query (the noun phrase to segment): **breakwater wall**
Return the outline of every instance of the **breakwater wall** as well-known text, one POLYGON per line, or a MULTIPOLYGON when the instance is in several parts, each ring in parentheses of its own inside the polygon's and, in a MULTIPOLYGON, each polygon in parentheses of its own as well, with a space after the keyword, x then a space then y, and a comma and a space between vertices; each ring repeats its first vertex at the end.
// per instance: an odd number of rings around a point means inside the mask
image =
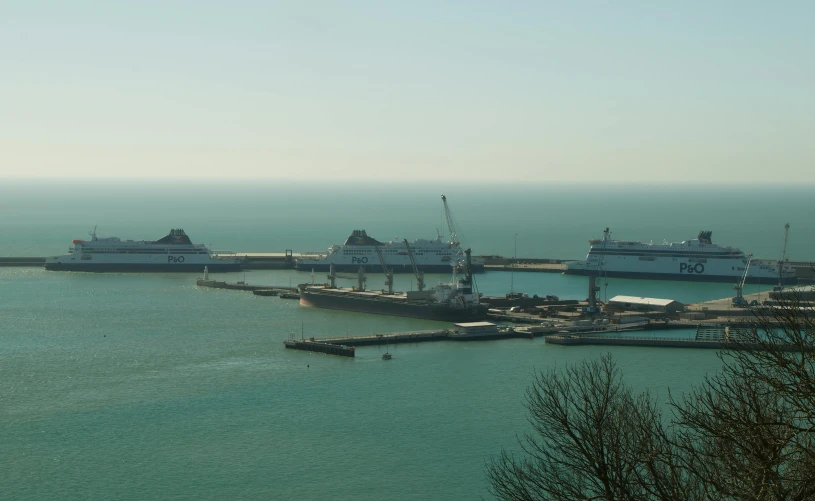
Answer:
POLYGON ((298 291, 297 287, 270 285, 253 285, 240 282, 234 283, 230 283, 223 281, 208 280, 198 279, 195 284, 200 287, 220 289, 246 291, 267 291, 272 290, 279 291, 294 292, 298 291))
MULTIPOLYGON (((684 348, 738 350, 761 350, 765 347, 761 343, 736 342, 723 339, 719 340, 707 340, 670 338, 627 337, 613 336, 565 335, 553 335, 545 338, 545 343, 569 346, 594 345, 638 347, 675 348, 684 348)), ((791 345, 780 349, 786 351, 798 351, 797 347, 791 345)))
POLYGON ((0 267, 41 267, 45 265, 45 257, 0 257, 0 267))

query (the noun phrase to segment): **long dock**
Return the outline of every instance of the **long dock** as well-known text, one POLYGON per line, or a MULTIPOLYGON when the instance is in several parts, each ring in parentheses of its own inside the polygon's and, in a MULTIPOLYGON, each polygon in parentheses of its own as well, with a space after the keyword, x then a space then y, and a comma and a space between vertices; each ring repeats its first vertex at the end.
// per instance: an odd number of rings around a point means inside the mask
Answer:
MULTIPOLYGON (((733 306, 731 297, 701 302, 687 305, 687 312, 702 313, 708 318, 717 317, 721 319, 730 319, 734 320, 747 318, 754 318, 757 313, 772 317, 772 306, 778 303, 772 298, 779 293, 768 290, 743 295, 746 304, 755 303, 749 307, 741 307, 733 306)), ((805 302, 810 301, 806 295, 811 286, 799 286, 798 289, 805 295, 801 298, 805 302)), ((801 308, 801 314, 811 316, 815 313, 811 308, 801 308)), ((792 290, 791 286, 784 290, 792 290)))
POLYGON ((733 343, 716 340, 704 340, 669 338, 625 337, 620 337, 577 335, 553 335, 545 338, 545 343, 570 346, 587 345, 626 346, 652 347, 673 348, 693 348, 720 349, 735 345, 733 343))
MULTIPOLYGON (((442 341, 452 341, 461 342, 503 340, 510 339, 533 339, 537 337, 543 337, 558 332, 562 332, 564 328, 541 328, 505 328, 494 331, 482 333, 462 333, 452 329, 425 330, 384 334, 373 334, 369 335, 302 339, 298 341, 289 340, 284 343, 287 348, 326 353, 336 354, 326 346, 342 346, 349 347, 390 345, 442 341)), ((582 332, 618 332, 622 330, 642 330, 648 325, 633 325, 623 328, 619 326, 593 327, 582 328, 582 332)))
POLYGON ((388 334, 375 334, 363 336, 352 336, 328 338, 317 339, 311 338, 312 341, 333 344, 343 344, 351 346, 365 346, 385 344, 398 344, 413 343, 446 340, 450 332, 449 328, 440 330, 432 330, 416 331, 388 334))
POLYGON ((553 273, 561 273, 566 269, 566 265, 562 263, 517 263, 513 264, 484 264, 485 271, 505 271, 530 272, 553 273))
MULTIPOLYGON (((507 271, 530 272, 561 273, 570 260, 546 258, 508 258, 501 256, 473 256, 484 260, 485 271, 507 271)), ((290 250, 283 252, 251 253, 232 252, 218 253, 222 257, 237 257, 243 260, 243 269, 293 269, 296 259, 305 258, 314 258, 325 254, 317 252, 305 252, 295 253, 290 250)), ((0 267, 39 267, 44 266, 46 258, 30 256, 16 257, 0 257, 0 267)), ((799 284, 811 283, 815 282, 815 263, 804 261, 790 261, 786 263, 795 270, 799 284)))
POLYGON ((222 281, 197 279, 195 284, 200 287, 245 291, 277 291, 294 292, 298 290, 296 287, 272 285, 255 285, 247 284, 242 282, 230 283, 222 281))
POLYGON ((440 329, 384 334, 376 334, 360 336, 353 336, 326 338, 313 338, 298 340, 290 340, 283 342, 287 348, 333 354, 340 354, 344 356, 353 356, 346 353, 340 353, 328 347, 333 346, 351 347, 405 344, 439 341, 483 341, 507 339, 528 339, 540 335, 526 331, 516 331, 511 329, 485 334, 474 334, 468 335, 460 334, 450 329, 440 329))
POLYGON ((45 265, 45 257, 0 257, 0 267, 41 267, 45 265))
POLYGON ((284 342, 285 348, 306 351, 317 352, 341 356, 351 357, 355 357, 355 350, 354 346, 340 345, 307 340, 288 340, 284 342))
MULTIPOLYGON (((545 343, 569 346, 594 345, 612 346, 678 348, 724 349, 737 350, 759 350, 764 348, 758 343, 735 342, 721 339, 717 340, 684 339, 674 338, 661 338, 605 336, 575 335, 553 335, 545 338, 545 343)), ((791 345, 782 349, 792 351, 798 351, 797 347, 791 345)))

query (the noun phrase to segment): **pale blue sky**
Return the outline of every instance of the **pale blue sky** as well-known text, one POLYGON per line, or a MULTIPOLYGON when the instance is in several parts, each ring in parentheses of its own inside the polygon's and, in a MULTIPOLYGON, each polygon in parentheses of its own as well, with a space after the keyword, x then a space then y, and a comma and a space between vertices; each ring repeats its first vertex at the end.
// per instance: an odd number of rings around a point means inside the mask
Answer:
POLYGON ((720 1, 642 2, 289 1, 19 1, 0 0, 0 177, 211 177, 359 179, 371 180, 476 179, 720 182, 812 182, 815 120, 815 2, 720 1))

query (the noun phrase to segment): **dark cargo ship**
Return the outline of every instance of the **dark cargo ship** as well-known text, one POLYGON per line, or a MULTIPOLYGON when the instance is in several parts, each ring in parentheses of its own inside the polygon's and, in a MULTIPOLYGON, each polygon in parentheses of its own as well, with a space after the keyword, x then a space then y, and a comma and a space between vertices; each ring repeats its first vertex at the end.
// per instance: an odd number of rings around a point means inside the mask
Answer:
MULTIPOLYGON (((331 283, 323 285, 312 285, 304 284, 300 286, 300 303, 305 306, 352 311, 454 322, 468 322, 486 319, 487 306, 480 304, 478 293, 473 290, 470 262, 470 249, 465 252, 467 256, 467 264, 464 277, 457 280, 454 268, 453 280, 449 283, 441 283, 433 289, 398 293, 379 291, 364 291, 364 270, 359 271, 359 286, 355 288, 335 288, 333 271, 329 276, 331 283)), ((392 277, 388 275, 387 283, 390 287, 392 277)))

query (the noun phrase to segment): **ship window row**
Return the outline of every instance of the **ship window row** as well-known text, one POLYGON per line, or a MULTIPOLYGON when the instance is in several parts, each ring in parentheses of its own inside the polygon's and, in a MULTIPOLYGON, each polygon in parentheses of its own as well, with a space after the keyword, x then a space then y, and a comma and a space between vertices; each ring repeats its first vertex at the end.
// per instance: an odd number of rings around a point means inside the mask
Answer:
POLYGON ((647 252, 647 253, 632 251, 627 252, 613 251, 603 251, 591 250, 589 255, 630 256, 678 257, 691 257, 708 258, 731 259, 744 259, 744 254, 724 253, 708 253, 686 252, 647 252))
POLYGON ((716 254, 743 254, 743 252, 736 250, 729 250, 725 249, 717 250, 708 250, 693 248, 671 248, 665 249, 643 248, 617 248, 601 246, 592 246, 589 252, 610 253, 614 253, 643 252, 656 254, 671 253, 703 253, 711 255, 716 254))
MULTIPOLYGON (((342 253, 344 255, 368 255, 375 254, 375 252, 369 250, 365 251, 361 250, 357 251, 351 250, 343 250, 342 253)), ((449 256, 452 254, 450 252, 436 251, 428 251, 420 252, 412 251, 416 255, 433 254, 445 256, 449 256)), ((406 251, 394 250, 385 250, 382 254, 392 254, 401 253, 406 255, 406 251)))
POLYGON ((188 254, 208 254, 208 251, 171 251, 158 249, 156 250, 145 250, 141 249, 137 250, 109 249, 82 249, 82 254, 92 254, 96 253, 105 254, 188 254))

